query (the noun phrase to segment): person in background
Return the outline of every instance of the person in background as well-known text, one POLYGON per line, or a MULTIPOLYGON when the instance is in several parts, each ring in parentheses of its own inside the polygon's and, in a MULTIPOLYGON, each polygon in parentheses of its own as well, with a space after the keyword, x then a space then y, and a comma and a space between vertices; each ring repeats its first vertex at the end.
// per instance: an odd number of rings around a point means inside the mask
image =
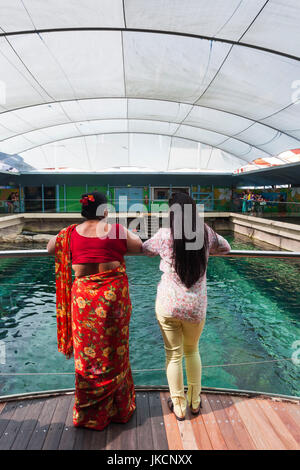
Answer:
POLYGON ((15 193, 13 192, 8 195, 10 196, 8 196, 6 201, 8 210, 9 213, 13 213, 14 211, 14 207, 15 193))
POLYGON ((286 203, 283 195, 281 194, 279 197, 279 201, 277 206, 278 208, 278 216, 283 217, 287 216, 286 215, 286 203))
POLYGON ((266 204, 265 200, 261 194, 259 194, 257 200, 257 216, 259 217, 263 217, 264 207, 266 204))
POLYGON ((249 215, 253 215, 254 213, 254 201, 255 197, 254 193, 249 190, 248 194, 247 195, 247 208, 249 215))
POLYGON ((104 429, 110 422, 127 423, 136 408, 134 386, 129 359, 129 325, 132 308, 124 258, 125 253, 140 253, 142 244, 139 237, 131 233, 120 224, 111 224, 107 222, 106 196, 98 192, 82 194, 80 202, 82 206, 81 214, 85 219, 80 225, 73 224, 60 231, 58 235, 50 240, 47 247, 49 253, 55 254, 56 298, 58 348, 69 359, 74 351, 75 369, 75 402, 73 410, 73 425, 100 430, 104 429), (74 269, 75 277, 73 285, 71 267, 74 269))
POLYGON ((19 212, 20 210, 19 196, 18 192, 15 192, 15 194, 13 202, 13 212, 19 212))
POLYGON ((252 215, 257 215, 258 205, 259 205, 258 203, 258 199, 259 195, 254 193, 253 194, 253 208, 252 215))
POLYGON ((187 402, 193 414, 198 414, 201 406, 201 362, 198 345, 205 321, 207 301, 206 286, 206 273, 209 253, 226 253, 230 252, 230 246, 224 238, 217 234, 207 225, 203 223, 196 223, 199 217, 195 201, 189 195, 182 193, 174 193, 169 200, 170 211, 169 216, 170 228, 162 228, 150 239, 144 242, 142 249, 145 256, 161 256, 160 269, 163 273, 157 289, 156 303, 155 307, 156 315, 163 337, 166 356, 166 370, 170 393, 168 404, 178 420, 183 420, 185 417, 187 402), (204 240, 203 246, 198 249, 188 249, 186 238, 184 224, 186 220, 191 224, 193 232, 200 226, 204 240), (186 401, 184 390, 182 363, 183 355, 185 358, 188 388, 186 401), (175 227, 182 228, 182 237, 178 239, 175 235, 175 227), (174 205, 181 208, 180 212, 171 210, 174 205))
POLYGON ((244 215, 247 211, 247 194, 244 192, 242 195, 242 212, 244 215))

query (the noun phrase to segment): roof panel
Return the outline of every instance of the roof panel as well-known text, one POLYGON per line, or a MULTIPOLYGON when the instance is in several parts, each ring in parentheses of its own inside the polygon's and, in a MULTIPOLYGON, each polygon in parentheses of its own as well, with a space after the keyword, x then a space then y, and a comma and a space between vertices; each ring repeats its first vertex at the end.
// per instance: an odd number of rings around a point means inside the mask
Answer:
POLYGON ((42 2, 39 0, 1 0, 1 12, 0 27, 7 32, 32 30, 35 29, 47 29, 83 27, 112 27, 119 28, 124 27, 122 0, 84 0, 84 3, 80 0, 47 0, 47 2, 42 2))
POLYGON ((242 42, 248 43, 273 50, 276 50, 299 57, 300 29, 300 17, 299 0, 270 0, 249 30, 242 39, 242 42))
POLYGON ((128 28, 142 28, 146 29, 170 31, 208 36, 225 38, 233 40, 238 40, 242 35, 248 26, 253 20, 264 4, 265 0, 249 0, 242 2, 239 0, 216 0, 212 1, 202 0, 167 0, 163 1, 157 0, 125 0, 126 23, 128 28))
MULTIPOLYGON (((80 98, 87 98, 100 96, 107 97, 120 97, 125 95, 121 33, 117 31, 84 31, 79 34, 75 32, 61 32, 14 36, 9 38, 12 45, 38 83, 47 91, 50 100, 64 100, 80 98)), ((23 89, 18 89, 19 95, 23 95, 23 89)))
POLYGON ((148 98, 168 100, 180 102, 193 103, 199 98, 225 58, 230 46, 226 44, 215 43, 213 44, 209 41, 186 37, 145 33, 127 32, 123 34, 125 66, 126 88, 127 96, 131 98, 148 98))
POLYGON ((261 120, 274 113, 291 104, 292 100, 292 83, 299 78, 299 62, 278 56, 265 52, 244 48, 240 46, 234 46, 225 63, 210 86, 202 97, 198 100, 197 104, 223 110, 242 115, 254 120, 261 120))
POLYGON ((133 119, 140 119, 161 120, 176 123, 181 123, 191 110, 192 106, 187 104, 168 101, 137 99, 128 99, 128 118, 133 119))

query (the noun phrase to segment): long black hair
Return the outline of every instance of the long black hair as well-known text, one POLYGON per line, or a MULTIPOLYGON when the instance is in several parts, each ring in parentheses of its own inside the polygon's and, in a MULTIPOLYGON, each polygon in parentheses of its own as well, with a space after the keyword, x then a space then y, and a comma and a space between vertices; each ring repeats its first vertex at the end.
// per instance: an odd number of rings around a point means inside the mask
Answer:
POLYGON ((82 205, 81 215, 87 219, 90 220, 96 219, 100 220, 104 217, 103 213, 103 209, 104 209, 107 203, 107 197, 102 193, 95 191, 94 192, 86 193, 81 196, 80 202, 82 205), (101 211, 97 208, 101 205, 101 211))
POLYGON ((168 202, 170 209, 170 227, 173 240, 173 263, 175 270, 181 281, 187 288, 192 287, 205 273, 208 261, 208 234, 206 225, 197 223, 198 213, 196 202, 186 193, 173 193, 168 202), (193 232, 196 233, 196 228, 204 230, 203 239, 203 246, 198 249, 188 249, 186 244, 195 242, 196 236, 192 239, 186 239, 184 224, 188 216, 193 219, 188 221, 193 232), (174 235, 176 227, 182 230, 180 239, 174 235), (172 210, 175 204, 180 210, 172 210))

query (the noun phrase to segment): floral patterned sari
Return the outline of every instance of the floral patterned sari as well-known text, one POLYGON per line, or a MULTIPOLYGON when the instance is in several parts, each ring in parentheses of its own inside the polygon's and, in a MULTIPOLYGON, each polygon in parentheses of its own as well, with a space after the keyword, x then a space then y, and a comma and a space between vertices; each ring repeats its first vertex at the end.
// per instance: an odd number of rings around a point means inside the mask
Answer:
POLYGON ((55 252, 57 311, 58 350, 70 358, 74 351, 75 369, 75 403, 73 413, 73 421, 75 426, 82 426, 100 430, 104 429, 111 421, 124 423, 129 420, 136 407, 134 386, 129 359, 129 324, 132 308, 128 288, 128 281, 125 264, 111 270, 74 279, 72 286, 70 242, 71 233, 76 225, 71 225, 59 233, 56 240, 55 252))

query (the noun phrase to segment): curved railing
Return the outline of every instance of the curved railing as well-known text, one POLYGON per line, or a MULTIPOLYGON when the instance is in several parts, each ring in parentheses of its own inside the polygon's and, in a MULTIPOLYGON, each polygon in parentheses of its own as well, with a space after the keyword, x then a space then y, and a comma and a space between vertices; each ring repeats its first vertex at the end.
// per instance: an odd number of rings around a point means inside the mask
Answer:
MULTIPOLYGON (((223 253, 212 254, 209 256, 224 257, 249 257, 253 258, 257 257, 262 258, 300 258, 300 252, 278 251, 268 251, 246 250, 232 250, 228 253, 221 254, 223 253)), ((0 258, 5 258, 28 257, 40 257, 51 256, 46 249, 35 249, 33 250, 12 250, 0 251, 0 258)), ((129 254, 126 256, 144 256, 141 254, 129 254)))

